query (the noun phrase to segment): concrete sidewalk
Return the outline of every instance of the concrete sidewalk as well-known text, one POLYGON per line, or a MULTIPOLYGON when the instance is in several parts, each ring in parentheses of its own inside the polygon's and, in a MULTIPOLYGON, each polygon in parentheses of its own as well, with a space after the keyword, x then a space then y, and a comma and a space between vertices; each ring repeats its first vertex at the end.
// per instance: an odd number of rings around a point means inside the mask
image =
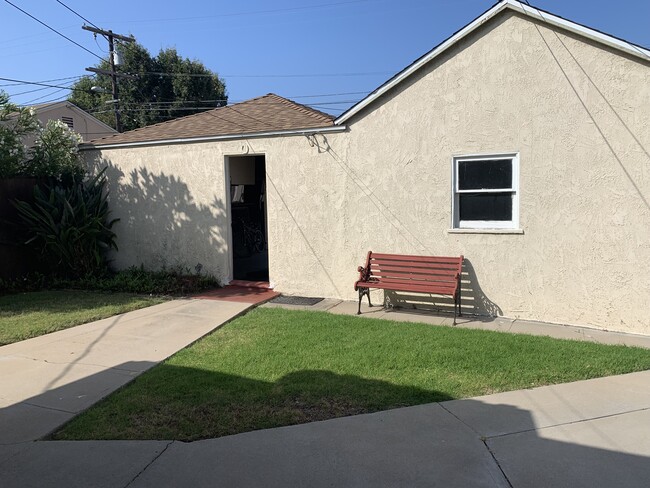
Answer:
MULTIPOLYGON (((223 301, 213 296, 211 300, 177 300, 0 348, 0 487, 172 487, 183 486, 210 487, 392 487, 396 486, 487 487, 650 487, 650 371, 393 410, 187 443, 175 441, 35 441, 171 354, 251 307, 251 303, 223 301)), ((586 331, 543 324, 544 335, 565 334, 581 340, 594 340, 586 331)), ((600 334, 596 341, 648 345, 640 337, 600 334)), ((422 316, 375 310, 366 316, 423 321, 422 316)), ((321 307, 335 313, 350 313, 348 302, 322 303, 321 307)), ((515 323, 488 323, 489 327, 516 328, 515 323)), ((482 327, 468 322, 461 326, 482 327)))
POLYGON ((646 488, 650 483, 650 371, 414 407, 248 433, 190 443, 167 441, 40 441, 0 447, 0 485, 4 487, 174 487, 183 486, 206 487, 422 487, 609 487, 618 486, 646 488))
POLYGON ((172 301, 8 345, 0 347, 0 445, 14 444, 38 439, 48 434, 80 412, 127 383, 143 372, 251 307, 251 303, 209 300, 184 299, 172 301))

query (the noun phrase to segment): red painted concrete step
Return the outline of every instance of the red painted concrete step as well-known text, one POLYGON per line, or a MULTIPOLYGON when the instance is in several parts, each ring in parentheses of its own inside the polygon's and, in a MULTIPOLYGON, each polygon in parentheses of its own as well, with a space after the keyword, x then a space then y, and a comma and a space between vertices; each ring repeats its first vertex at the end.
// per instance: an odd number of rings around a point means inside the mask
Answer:
POLYGON ((237 280, 233 280, 228 284, 231 286, 237 286, 251 288, 272 289, 269 282, 263 281, 255 281, 237 280))
POLYGON ((237 286, 229 285, 222 288, 203 292, 192 297, 197 299, 220 300, 258 304, 268 301, 280 295, 279 293, 267 288, 259 288, 247 286, 237 286))

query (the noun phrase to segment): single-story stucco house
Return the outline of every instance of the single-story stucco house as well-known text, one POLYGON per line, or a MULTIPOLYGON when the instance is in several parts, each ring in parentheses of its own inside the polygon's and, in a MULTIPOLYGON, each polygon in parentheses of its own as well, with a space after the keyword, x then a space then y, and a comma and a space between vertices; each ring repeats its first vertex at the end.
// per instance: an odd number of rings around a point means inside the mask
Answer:
MULTIPOLYGON (((196 266, 228 283, 231 279, 268 280, 277 291, 298 295, 355 299, 354 283, 368 251, 465 257, 462 312, 582 325, 650 335, 650 73, 650 50, 515 1, 503 0, 403 70, 337 119, 274 94, 98 140, 83 148, 88 162, 96 167, 107 166, 120 250, 114 257, 116 266, 196 266)), ((404 306, 427 299, 407 296, 394 298, 404 306)))

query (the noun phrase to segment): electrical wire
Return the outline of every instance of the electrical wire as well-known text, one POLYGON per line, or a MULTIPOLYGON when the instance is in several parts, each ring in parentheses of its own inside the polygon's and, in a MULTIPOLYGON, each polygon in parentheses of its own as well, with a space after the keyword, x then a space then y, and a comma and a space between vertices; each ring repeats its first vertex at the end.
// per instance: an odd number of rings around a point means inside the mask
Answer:
POLYGON ((67 89, 73 91, 79 91, 87 93, 91 91, 84 89, 80 89, 72 87, 67 87, 59 85, 55 85, 38 82, 33 82, 27 81, 8 78, 0 77, 0 80, 5 81, 15 82, 21 84, 34 85, 38 86, 42 86, 54 88, 62 88, 67 89))
POLYGON ((352 0, 343 2, 303 6, 255 11, 240 12, 201 16, 199 17, 188 17, 166 18, 140 20, 120 21, 122 23, 151 23, 202 20, 214 18, 219 18, 245 16, 263 14, 310 10, 331 7, 372 2, 375 0, 352 0))
POLYGON ((46 23, 40 20, 19 7, 8 0, 3 0, 7 3, 18 10, 60 36, 101 60, 103 60, 103 58, 92 51, 63 34, 59 31, 50 26, 46 23))
POLYGON ((320 77, 343 77, 366 76, 375 76, 393 74, 393 71, 383 71, 381 72, 361 72, 339 73, 327 73, 305 74, 254 74, 249 75, 243 74, 213 74, 191 73, 177 73, 155 72, 128 73, 135 75, 163 76, 170 77, 180 76, 191 77, 208 77, 237 78, 297 78, 320 77))
POLYGON ((95 27, 96 28, 101 30, 98 26, 89 20, 84 17, 76 11, 61 1, 59 0, 55 0, 55 1, 80 18, 89 24, 95 27))
POLYGON ((18 86, 27 84, 40 83, 44 83, 74 79, 78 79, 86 76, 88 75, 78 75, 80 76, 76 76, 61 78, 45 80, 41 80, 37 82, 24 82, 12 83, 0 84, 0 87, 11 86, 18 86))

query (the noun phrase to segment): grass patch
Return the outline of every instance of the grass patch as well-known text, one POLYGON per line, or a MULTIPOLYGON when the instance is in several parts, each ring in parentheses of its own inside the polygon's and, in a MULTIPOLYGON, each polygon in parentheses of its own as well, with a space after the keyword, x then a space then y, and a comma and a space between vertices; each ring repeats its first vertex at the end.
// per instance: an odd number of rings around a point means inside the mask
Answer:
POLYGON ((121 293, 110 293, 61 290, 24 293, 0 296, 0 346, 64 329, 74 326, 163 302, 164 298, 156 297, 150 297, 121 293))
POLYGON ((112 395, 75 419, 54 435, 54 439, 171 439, 192 440, 406 406, 650 369, 650 351, 644 349, 494 332, 461 329, 321 313, 258 308, 224 327, 139 377, 130 385, 112 395))

